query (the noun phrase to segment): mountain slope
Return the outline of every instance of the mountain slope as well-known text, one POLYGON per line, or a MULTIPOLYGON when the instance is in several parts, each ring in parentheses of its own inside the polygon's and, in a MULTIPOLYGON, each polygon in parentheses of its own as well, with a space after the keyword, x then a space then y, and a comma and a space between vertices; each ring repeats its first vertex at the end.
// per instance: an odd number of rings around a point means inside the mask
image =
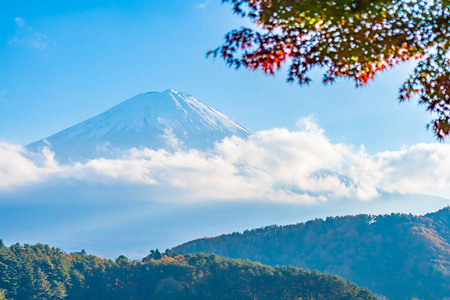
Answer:
POLYGON ((104 259, 81 252, 68 254, 47 245, 38 244, 33 246, 16 244, 6 248, 0 239, 0 299, 65 299, 69 300, 90 299, 188 299, 271 299, 325 299, 344 300, 349 299, 376 300, 375 296, 368 291, 338 277, 294 268, 274 268, 247 261, 225 259, 214 255, 195 254, 189 255, 178 255, 167 250, 162 256, 158 251, 152 251, 153 257, 147 257, 141 262, 128 260, 125 256, 120 256, 116 260, 104 259))
POLYGON ((377 216, 365 215, 349 216, 316 220, 289 226, 271 226, 254 230, 211 238, 197 240, 175 247, 174 251, 187 253, 198 252, 213 253, 233 258, 249 259, 271 265, 287 265, 317 270, 341 276, 371 290, 377 294, 385 295, 390 299, 449 299, 450 291, 450 208, 447 207, 435 213, 419 216, 401 214, 381 215, 377 216))
POLYGON ((113 157, 121 151, 133 148, 145 147, 150 149, 183 147, 188 148, 205 149, 213 147, 214 143, 228 136, 236 135, 242 137, 248 136, 250 132, 226 116, 199 101, 192 96, 173 90, 168 90, 161 93, 153 92, 140 94, 123 102, 103 113, 69 128, 27 146, 29 150, 35 151, 48 146, 56 152, 56 157, 63 161, 74 161, 100 157, 113 157))

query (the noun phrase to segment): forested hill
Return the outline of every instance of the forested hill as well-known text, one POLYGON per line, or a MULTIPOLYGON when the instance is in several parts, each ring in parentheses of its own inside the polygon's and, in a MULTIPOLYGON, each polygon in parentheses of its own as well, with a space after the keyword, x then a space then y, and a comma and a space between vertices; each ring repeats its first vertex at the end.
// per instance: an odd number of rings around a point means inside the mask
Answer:
POLYGON ((335 276, 288 267, 273 268, 248 261, 225 259, 215 255, 196 254, 178 255, 170 251, 162 255, 158 251, 154 251, 141 262, 129 260, 122 256, 115 260, 105 259, 90 255, 84 252, 67 254, 58 249, 39 244, 33 246, 16 244, 6 248, 0 240, 0 299, 46 299, 109 299, 197 299, 343 299, 377 300, 370 292, 340 278, 335 276))
POLYGON ((365 215, 338 217, 330 217, 325 220, 319 219, 290 226, 273 226, 211 238, 195 240, 172 249, 188 253, 196 252, 215 253, 226 257, 248 259, 270 265, 286 265, 312 269, 338 275, 370 289, 376 294, 384 295, 391 299, 450 299, 450 208, 446 207, 440 211, 422 216, 399 214, 381 215, 377 216, 365 215))

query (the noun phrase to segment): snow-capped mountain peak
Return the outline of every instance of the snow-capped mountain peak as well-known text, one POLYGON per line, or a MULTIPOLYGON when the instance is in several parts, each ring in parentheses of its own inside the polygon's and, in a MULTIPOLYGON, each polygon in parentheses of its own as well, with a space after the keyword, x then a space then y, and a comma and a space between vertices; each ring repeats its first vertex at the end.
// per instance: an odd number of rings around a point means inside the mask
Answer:
POLYGON ((49 144, 56 154, 57 158, 63 161, 77 161, 92 158, 113 156, 114 152, 143 147, 154 149, 174 147, 167 137, 169 133, 172 140, 177 139, 183 147, 202 149, 213 147, 214 143, 228 136, 236 135, 242 137, 248 136, 250 132, 223 114, 197 100, 194 96, 170 89, 160 93, 152 92, 139 94, 98 115, 44 139, 31 144, 26 147, 31 150, 37 150, 49 144))

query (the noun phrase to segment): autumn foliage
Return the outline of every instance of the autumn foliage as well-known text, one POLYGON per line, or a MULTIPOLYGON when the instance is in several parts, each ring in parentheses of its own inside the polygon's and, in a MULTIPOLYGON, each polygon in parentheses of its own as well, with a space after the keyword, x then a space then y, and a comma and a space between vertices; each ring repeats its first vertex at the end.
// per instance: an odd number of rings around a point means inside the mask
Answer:
POLYGON ((334 274, 368 288, 379 296, 383 295, 392 300, 400 300, 417 298, 423 300, 450 300, 450 206, 439 211, 421 216, 401 214, 379 215, 364 215, 337 217, 330 217, 287 226, 271 226, 213 238, 196 240, 176 247, 174 251, 215 253, 226 257, 248 259, 270 265, 286 265, 314 269, 330 274, 334 274))
POLYGON ((450 62, 448 56, 450 17, 449 0, 337 0, 333 1, 323 0, 312 1, 298 0, 221 0, 232 4, 234 12, 243 17, 247 17, 257 24, 257 29, 244 28, 233 30, 226 35, 224 44, 207 55, 220 56, 231 66, 239 67, 243 66, 252 70, 259 69, 272 76, 285 63, 289 65, 288 81, 302 85, 310 82, 309 71, 317 66, 324 70, 323 83, 327 84, 332 83, 339 77, 352 79, 358 87, 363 86, 373 79, 379 72, 408 61, 419 61, 415 70, 400 89, 399 101, 408 100, 416 96, 437 118, 430 124, 438 138, 442 139, 450 133, 449 118, 450 99, 449 94, 450 62))

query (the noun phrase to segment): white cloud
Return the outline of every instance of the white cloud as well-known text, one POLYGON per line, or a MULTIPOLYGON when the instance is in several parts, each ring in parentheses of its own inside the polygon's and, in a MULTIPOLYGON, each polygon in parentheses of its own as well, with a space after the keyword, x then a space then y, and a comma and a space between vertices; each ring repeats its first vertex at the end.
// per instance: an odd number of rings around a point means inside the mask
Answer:
POLYGON ((40 153, 29 153, 24 150, 23 147, 4 143, 0 143, 0 188, 8 188, 12 186, 18 186, 41 181, 46 179, 50 174, 60 173, 61 169, 54 159, 54 154, 46 149, 45 149, 40 153))
POLYGON ((198 8, 206 8, 210 1, 208 0, 203 2, 202 2, 197 5, 198 8))
POLYGON ((372 156, 368 155, 364 147, 356 148, 351 145, 331 143, 311 117, 299 121, 299 130, 294 132, 281 128, 258 132, 246 139, 235 137, 227 138, 217 144, 213 151, 205 152, 197 150, 180 150, 177 143, 168 132, 167 137, 177 151, 131 149, 119 159, 95 159, 83 164, 59 165, 50 151, 46 150, 38 154, 29 153, 19 146, 0 144, 0 189, 39 182, 50 182, 54 179, 85 182, 90 184, 107 185, 125 184, 151 187, 161 200, 190 202, 212 200, 263 200, 296 203, 315 203, 343 197, 369 200, 379 196, 379 191, 401 193, 422 193, 446 197, 450 195, 450 144, 419 144, 396 151, 382 152, 372 156))
POLYGON ((16 25, 21 26, 19 27, 23 27, 25 23, 25 20, 22 18, 17 17, 15 18, 14 18, 16 25))
POLYGON ((383 175, 378 175, 380 183, 387 192, 400 192, 423 193, 434 194, 440 191, 444 191, 448 197, 450 190, 450 144, 425 144, 423 143, 402 149, 399 151, 390 151, 377 154, 377 169, 383 171, 383 175))
POLYGON ((17 26, 16 35, 10 39, 9 44, 14 45, 12 44, 18 45, 29 46, 29 47, 41 50, 47 49, 51 45, 56 45, 56 43, 49 40, 46 35, 33 29, 32 27, 26 26, 26 22, 24 18, 15 17, 14 20, 17 26))
POLYGON ((164 133, 162 137, 166 142, 167 145, 171 148, 177 150, 175 149, 179 149, 183 146, 183 142, 179 140, 173 132, 172 128, 165 128, 164 131, 164 133))

